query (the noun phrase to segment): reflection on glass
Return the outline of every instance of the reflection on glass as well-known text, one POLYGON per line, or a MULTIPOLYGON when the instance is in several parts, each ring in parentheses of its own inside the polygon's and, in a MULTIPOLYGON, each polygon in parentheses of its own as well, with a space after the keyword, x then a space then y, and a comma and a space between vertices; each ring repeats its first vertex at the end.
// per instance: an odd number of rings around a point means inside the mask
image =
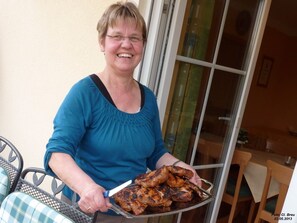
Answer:
POLYGON ((183 43, 179 53, 180 55, 193 58, 202 60, 206 60, 207 54, 212 53, 214 48, 212 46, 212 49, 208 47, 211 36, 213 35, 217 35, 217 33, 214 29, 212 35, 211 35, 211 27, 213 23, 213 20, 217 20, 221 18, 217 14, 215 18, 213 18, 213 13, 215 4, 215 0, 201 0, 199 1, 191 1, 191 4, 189 12, 186 16, 187 16, 185 27, 185 31, 182 35, 182 41, 183 43))
POLYGON ((191 139, 194 119, 196 112, 199 94, 202 89, 200 89, 203 73, 208 70, 198 66, 180 62, 178 64, 179 68, 176 77, 175 81, 176 81, 175 87, 173 92, 171 105, 169 110, 169 114, 166 114, 168 119, 166 128, 165 137, 165 143, 168 148, 172 151, 172 153, 182 160, 186 160, 188 148, 191 147, 190 143, 191 139))
POLYGON ((211 87, 207 104, 206 111, 203 124, 202 132, 212 133, 211 134, 223 137, 225 136, 227 128, 230 123, 227 119, 232 117, 232 112, 234 108, 234 102, 237 96, 239 86, 243 77, 239 75, 231 73, 221 71, 217 70, 214 74, 211 87))
POLYGON ((222 37, 220 44, 219 52, 217 62, 217 64, 238 69, 244 69, 245 59, 249 49, 249 45, 251 40, 253 28, 255 20, 259 2, 258 0, 230 0, 229 6, 222 37))
MULTIPOLYGON (((202 136, 205 138, 200 138, 199 141, 197 148, 197 151, 195 159, 195 164, 198 165, 205 165, 209 164, 218 163, 220 162, 223 151, 223 142, 221 141, 216 141, 217 139, 210 135, 208 136, 202 136)), ((217 172, 217 168, 213 168, 209 167, 211 168, 207 168, 199 170, 199 176, 204 179, 208 180, 210 182, 214 182, 217 172)))

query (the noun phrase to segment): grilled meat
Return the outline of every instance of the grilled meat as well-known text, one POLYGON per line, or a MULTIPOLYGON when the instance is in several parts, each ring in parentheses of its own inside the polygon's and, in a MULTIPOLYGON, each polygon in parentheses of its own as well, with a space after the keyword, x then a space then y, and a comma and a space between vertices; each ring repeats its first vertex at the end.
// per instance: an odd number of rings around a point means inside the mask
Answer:
POLYGON ((173 174, 177 176, 189 179, 191 179, 193 176, 194 175, 192 171, 188 169, 177 166, 167 166, 167 169, 173 174))
POLYGON ((192 201, 194 197, 202 197, 199 187, 193 184, 189 181, 193 176, 192 171, 181 167, 173 166, 163 166, 163 167, 154 171, 138 176, 135 180, 135 185, 125 188, 114 196, 116 202, 127 212, 132 212, 136 215, 140 215, 145 211, 152 212, 156 211, 161 212, 170 211, 173 203, 178 204, 186 205, 186 203, 192 201))
POLYGON ((161 185, 163 186, 158 186, 153 188, 143 187, 139 190, 137 191, 137 195, 138 199, 140 202, 152 207, 155 207, 162 206, 166 207, 171 205, 172 201, 170 198, 170 188, 165 185, 161 185))
POLYGON ((181 177, 171 174, 173 173, 169 173, 168 176, 168 180, 167 178, 166 184, 170 187, 180 187, 184 185, 185 181, 185 179, 184 181, 181 177))
POLYGON ((165 166, 163 166, 163 167, 145 174, 143 174, 139 176, 135 179, 135 183, 144 187, 154 187, 165 182, 167 180, 169 171, 168 172, 168 168, 165 166))
POLYGON ((200 198, 203 197, 202 193, 199 187, 196 185, 187 180, 185 183, 186 184, 194 191, 195 191, 200 198))
POLYGON ((143 213, 147 206, 146 204, 140 202, 137 198, 137 192, 140 188, 141 187, 137 185, 133 185, 135 186, 132 186, 125 188, 113 196, 115 200, 125 211, 130 212, 132 211, 135 215, 139 215, 139 214, 143 213))
POLYGON ((170 192, 172 201, 181 202, 188 202, 192 200, 193 198, 193 192, 189 186, 185 185, 181 187, 174 187, 170 188, 170 192))

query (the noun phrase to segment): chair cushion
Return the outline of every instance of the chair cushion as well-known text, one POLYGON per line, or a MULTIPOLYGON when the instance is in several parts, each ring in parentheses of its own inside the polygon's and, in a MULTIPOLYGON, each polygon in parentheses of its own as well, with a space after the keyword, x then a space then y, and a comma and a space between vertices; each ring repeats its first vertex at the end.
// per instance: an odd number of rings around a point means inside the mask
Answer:
POLYGON ((13 192, 6 197, 3 202, 0 209, 0 222, 3 223, 17 222, 52 223, 56 222, 63 223, 72 223, 74 222, 62 214, 58 212, 36 199, 27 194, 20 192, 13 192))
POLYGON ((8 194, 10 189, 10 179, 8 174, 5 169, 4 170, 1 166, 0 169, 0 205, 8 194))
MULTIPOLYGON (((251 192, 249 187, 245 180, 243 178, 241 185, 239 193, 239 197, 246 197, 251 196, 251 192)), ((229 177, 227 181, 227 183, 226 192, 231 195, 234 196, 236 185, 236 179, 235 179, 231 177, 229 177)))

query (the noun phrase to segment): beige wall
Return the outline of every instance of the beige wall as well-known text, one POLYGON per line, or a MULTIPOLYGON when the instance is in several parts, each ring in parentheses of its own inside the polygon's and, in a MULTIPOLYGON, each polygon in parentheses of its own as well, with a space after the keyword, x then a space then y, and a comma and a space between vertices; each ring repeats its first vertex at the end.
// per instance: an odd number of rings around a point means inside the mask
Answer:
POLYGON ((0 0, 0 79, 0 134, 13 142, 24 156, 25 166, 43 166, 43 157, 45 146, 52 131, 52 121, 60 103, 71 86, 77 81, 87 75, 101 70, 104 65, 104 58, 98 47, 97 40, 96 24, 104 9, 115 0, 78 0, 74 1, 66 0, 28 0, 24 1, 16 0, 0 0))

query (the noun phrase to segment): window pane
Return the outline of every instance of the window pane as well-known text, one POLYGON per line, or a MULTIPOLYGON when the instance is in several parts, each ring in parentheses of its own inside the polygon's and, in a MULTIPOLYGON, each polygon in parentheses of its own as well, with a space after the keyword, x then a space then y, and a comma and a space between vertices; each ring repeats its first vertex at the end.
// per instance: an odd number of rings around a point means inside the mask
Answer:
POLYGON ((221 22, 224 1, 206 0, 191 1, 191 4, 187 8, 189 13, 185 15, 184 25, 183 29, 181 36, 181 42, 178 54, 183 56, 190 57, 196 59, 208 61, 212 61, 213 56, 216 42, 218 34, 219 26, 221 22), (214 11, 216 12, 214 17, 214 11))
POLYGON ((259 2, 258 0, 230 0, 229 7, 224 28, 219 50, 217 64, 226 66, 238 69, 244 69, 244 61, 245 57, 248 52, 249 43, 252 35, 253 27, 255 20, 259 2))
POLYGON ((165 120, 167 120, 167 124, 165 130, 165 144, 172 152, 176 156, 180 159, 186 161, 188 153, 188 149, 192 147, 193 124, 197 111, 197 107, 200 108, 202 100, 199 99, 204 94, 205 88, 205 84, 201 84, 208 78, 209 69, 187 63, 181 62, 177 62, 176 64, 172 86, 171 91, 171 102, 169 103, 170 107, 168 107, 165 116, 165 120))

